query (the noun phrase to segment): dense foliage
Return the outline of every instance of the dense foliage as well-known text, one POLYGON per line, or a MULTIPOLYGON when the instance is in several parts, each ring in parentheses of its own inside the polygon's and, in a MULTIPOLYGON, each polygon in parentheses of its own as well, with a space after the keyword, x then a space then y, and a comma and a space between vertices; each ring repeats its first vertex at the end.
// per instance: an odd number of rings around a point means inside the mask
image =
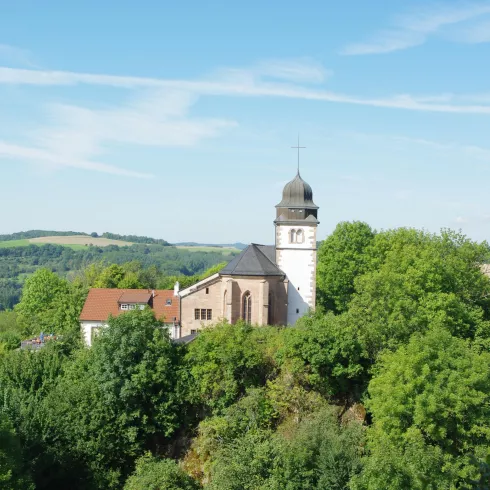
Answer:
POLYGON ((0 312, 0 335, 5 336, 0 353, 0 442, 12 446, 11 452, 0 451, 0 483, 9 482, 7 488, 76 489, 295 490, 489 489, 490 481, 490 281, 480 270, 490 255, 489 246, 444 229, 440 234, 404 229, 376 232, 364 223, 341 223, 320 248, 318 270, 318 311, 301 319, 293 328, 219 324, 204 330, 190 345, 173 344, 162 326, 149 311, 133 311, 112 320, 90 349, 83 348, 77 335, 76 315, 87 287, 146 287, 150 284, 172 286, 180 274, 162 276, 158 268, 136 263, 93 264, 67 279, 42 269, 27 279, 21 300, 13 312, 0 312), (64 336, 38 352, 10 351, 6 339, 20 329, 27 330, 54 325, 64 336))
POLYGON ((74 278, 92 264, 112 264, 123 265, 129 262, 137 263, 136 268, 147 271, 146 276, 142 283, 146 287, 166 287, 169 277, 183 277, 182 282, 193 282, 193 279, 184 279, 193 276, 198 276, 204 273, 207 269, 232 259, 233 255, 226 256, 219 252, 207 252, 193 251, 157 244, 151 245, 143 244, 121 247, 113 245, 104 247, 90 246, 80 250, 61 245, 46 244, 21 247, 12 247, 0 248, 0 311, 13 308, 20 300, 22 288, 25 279, 41 268, 46 268, 66 278, 74 278))

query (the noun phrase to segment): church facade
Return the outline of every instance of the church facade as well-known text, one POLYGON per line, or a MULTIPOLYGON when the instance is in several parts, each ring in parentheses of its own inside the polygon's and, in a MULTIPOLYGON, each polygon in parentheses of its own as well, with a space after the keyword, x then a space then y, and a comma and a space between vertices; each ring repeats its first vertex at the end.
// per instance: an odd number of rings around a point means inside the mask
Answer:
POLYGON ((302 178, 298 170, 296 177, 284 187, 281 203, 276 206, 275 231, 275 246, 251 244, 218 273, 180 292, 180 328, 179 337, 186 337, 197 333, 200 329, 221 319, 225 319, 231 323, 235 323, 240 319, 255 325, 291 325, 311 309, 315 309, 316 280, 318 208, 313 201, 313 193, 311 188, 302 178))

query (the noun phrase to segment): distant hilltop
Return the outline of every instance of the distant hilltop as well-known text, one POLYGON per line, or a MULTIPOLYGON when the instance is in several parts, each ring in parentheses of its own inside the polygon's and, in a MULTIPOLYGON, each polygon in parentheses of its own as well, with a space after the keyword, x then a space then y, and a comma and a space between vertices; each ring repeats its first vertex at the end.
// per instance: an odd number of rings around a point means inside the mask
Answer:
POLYGON ((203 244, 195 242, 185 242, 172 244, 163 239, 158 239, 145 236, 129 235, 123 235, 107 232, 100 234, 94 232, 90 233, 71 231, 35 230, 30 230, 9 234, 0 235, 0 246, 25 246, 31 244, 45 244, 49 243, 54 244, 74 246, 92 245, 103 246, 113 245, 124 246, 129 246, 133 244, 143 244, 169 246, 174 246, 180 248, 200 248, 206 251, 205 249, 217 249, 242 250, 246 248, 246 245, 242 243, 226 244, 203 244))
POLYGON ((173 244, 174 246, 181 247, 200 247, 223 248, 234 248, 239 250, 243 250, 248 247, 247 246, 246 244, 239 242, 231 244, 205 244, 194 242, 182 242, 173 244))

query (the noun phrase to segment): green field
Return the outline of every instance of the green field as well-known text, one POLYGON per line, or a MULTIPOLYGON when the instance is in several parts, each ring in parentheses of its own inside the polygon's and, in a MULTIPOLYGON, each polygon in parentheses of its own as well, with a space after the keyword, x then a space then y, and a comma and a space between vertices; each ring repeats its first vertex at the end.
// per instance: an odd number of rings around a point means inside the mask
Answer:
POLYGON ((219 252, 225 255, 229 255, 236 252, 240 252, 240 250, 236 248, 230 247, 221 247, 201 246, 178 246, 175 248, 187 250, 191 252, 219 252))
MULTIPOLYGON (((42 246, 47 244, 43 243, 33 243, 26 239, 22 240, 13 240, 0 242, 0 248, 24 247, 26 246, 33 245, 42 246)), ((74 250, 83 250, 89 247, 85 245, 69 244, 60 244, 63 246, 70 248, 74 250)))
POLYGON ((20 247, 26 246, 30 245, 30 244, 29 240, 25 239, 21 239, 23 240, 16 240, 6 241, 0 242, 0 248, 20 247))

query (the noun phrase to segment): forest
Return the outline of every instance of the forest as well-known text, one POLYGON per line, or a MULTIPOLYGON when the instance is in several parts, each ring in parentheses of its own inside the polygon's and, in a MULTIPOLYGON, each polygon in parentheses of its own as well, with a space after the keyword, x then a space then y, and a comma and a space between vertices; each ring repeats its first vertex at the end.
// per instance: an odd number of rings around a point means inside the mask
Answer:
POLYGON ((480 269, 489 259, 490 246, 446 229, 437 234, 404 228, 377 232, 363 222, 342 222, 321 245, 318 254, 317 309, 290 327, 257 327, 244 323, 219 323, 202 331, 191 344, 174 343, 149 310, 133 311, 112 319, 89 350, 81 344, 77 319, 88 287, 102 284, 117 287, 153 280, 141 263, 90 265, 72 277, 41 268, 26 279, 21 299, 14 309, 0 314, 0 330, 5 336, 0 351, 0 487, 9 489, 238 490, 381 490, 490 489, 490 280, 480 269), (48 326, 61 336, 38 352, 20 351, 6 335, 27 334, 48 326))
MULTIPOLYGON (((166 241, 142 237, 119 235, 104 233, 103 237, 121 240, 130 240, 138 242, 131 246, 123 246, 111 245, 103 247, 95 246, 89 246, 78 251, 66 246, 53 244, 35 245, 30 245, 22 247, 0 247, 0 311, 13 308, 20 299, 22 289, 25 279, 40 268, 47 268, 64 277, 74 277, 90 265, 95 263, 114 264, 122 264, 130 262, 138 262, 145 269, 156 268, 160 277, 164 282, 165 277, 178 275, 189 276, 202 273, 209 268, 224 261, 225 257, 218 251, 210 251, 206 252, 185 250, 170 246, 166 241), (152 243, 138 243, 145 240, 152 243)), ((29 238, 40 236, 56 236, 40 234, 57 232, 35 232, 27 232, 29 238)), ((7 236, 11 239, 25 238, 26 232, 7 236)), ((158 287, 158 278, 152 287, 158 287)), ((228 261, 234 256, 230 254, 228 261)))

